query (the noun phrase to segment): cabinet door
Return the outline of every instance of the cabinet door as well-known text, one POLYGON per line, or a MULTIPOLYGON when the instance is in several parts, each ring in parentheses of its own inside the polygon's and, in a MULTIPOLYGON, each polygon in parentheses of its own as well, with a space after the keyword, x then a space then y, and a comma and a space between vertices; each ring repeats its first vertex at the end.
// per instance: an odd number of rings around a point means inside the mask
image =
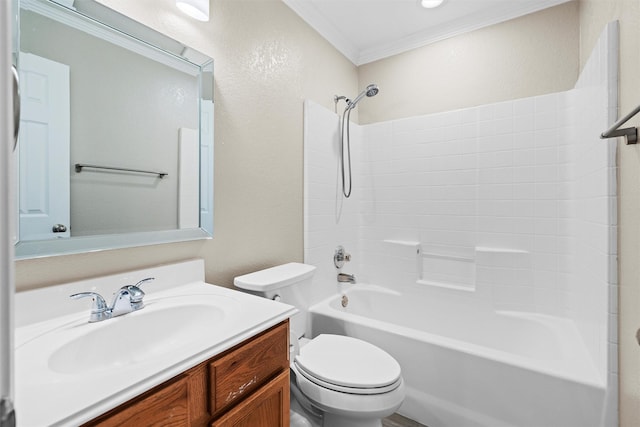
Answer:
POLYGON ((212 427, 289 427, 289 400, 290 396, 289 381, 289 369, 286 369, 279 375, 235 407, 229 412, 211 424, 212 427))
POLYGON ((118 426, 152 426, 176 427, 189 425, 188 381, 185 375, 175 381, 131 404, 123 409, 119 409, 115 414, 108 414, 89 423, 85 426, 113 427, 118 426))
POLYGON ((259 388, 282 371, 289 369, 288 324, 282 323, 248 342, 244 343, 224 356, 210 363, 210 386, 213 391, 211 403, 213 417, 223 413, 259 388))

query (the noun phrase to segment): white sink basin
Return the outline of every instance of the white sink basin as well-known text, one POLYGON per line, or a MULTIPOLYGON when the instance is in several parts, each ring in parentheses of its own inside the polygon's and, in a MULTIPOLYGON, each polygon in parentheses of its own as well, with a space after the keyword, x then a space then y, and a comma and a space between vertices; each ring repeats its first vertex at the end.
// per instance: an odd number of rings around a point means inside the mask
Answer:
POLYGON ((77 282, 16 294, 17 327, 15 331, 15 397, 18 427, 65 426, 80 425, 135 397, 284 320, 296 312, 293 307, 229 289, 204 283, 204 265, 202 259, 77 282), (89 323, 91 300, 70 300, 70 294, 86 291, 97 292, 108 298, 124 283, 134 283, 143 277, 156 277, 155 281, 146 287, 145 307, 140 310, 100 322, 89 323))
MULTIPOLYGON (((190 344, 201 337, 213 326, 220 327, 225 317, 223 310, 215 305, 191 304, 164 307, 156 309, 151 304, 141 310, 95 324, 75 325, 70 328, 85 329, 84 333, 66 342, 49 356, 48 366, 53 371, 66 374, 84 374, 96 371, 101 371, 148 362, 154 358, 165 355, 190 344)), ((55 331, 55 335, 62 331, 55 331)))
POLYGON ((120 372, 134 372, 144 367, 173 360, 179 360, 186 355, 194 354, 210 345, 210 338, 216 336, 216 331, 222 331, 242 313, 241 306, 236 299, 227 296, 196 293, 192 295, 179 295, 145 298, 145 307, 137 311, 94 323, 89 323, 89 310, 69 316, 64 316, 36 325, 22 337, 18 337, 16 350, 17 368, 21 367, 24 361, 28 363, 36 381, 48 378, 55 382, 92 375, 110 377, 120 372))

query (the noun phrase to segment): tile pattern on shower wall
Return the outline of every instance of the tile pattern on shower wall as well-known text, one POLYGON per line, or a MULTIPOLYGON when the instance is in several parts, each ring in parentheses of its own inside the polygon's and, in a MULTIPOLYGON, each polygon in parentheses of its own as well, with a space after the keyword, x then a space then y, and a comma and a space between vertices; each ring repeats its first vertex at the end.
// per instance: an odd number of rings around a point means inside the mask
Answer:
MULTIPOLYGON (((354 169, 352 175, 354 186, 351 197, 346 200, 342 195, 340 164, 338 160, 339 148, 339 123, 337 115, 321 106, 310 101, 305 101, 304 108, 304 261, 317 267, 313 285, 308 296, 309 304, 316 302, 340 290, 336 277, 337 271, 333 263, 334 251, 338 245, 344 246, 348 252, 354 255, 353 260, 345 265, 344 271, 357 276, 359 223, 358 213, 359 195, 355 187, 361 179, 357 164, 353 162, 354 169)), ((361 139, 359 126, 353 124, 351 128, 352 151, 361 139)))
MULTIPOLYGON (((361 205, 363 248, 367 271, 377 278, 394 277, 397 282, 399 272, 407 284, 416 278, 415 272, 399 271, 382 243, 384 239, 420 242, 424 256, 423 271, 417 273, 425 278, 443 276, 429 259, 450 259, 449 266, 458 261, 459 270, 467 269, 469 260, 474 261, 475 286, 490 296, 495 307, 558 314, 566 313, 568 305, 566 281, 560 280, 562 247, 558 234, 562 200, 567 197, 569 174, 564 170, 568 159, 562 136, 567 94, 561 93, 366 126, 364 130, 363 152, 359 153, 364 174, 361 205), (502 255, 492 257, 488 264, 476 253, 487 248, 502 255)), ((467 286, 468 273, 463 280, 452 279, 449 284, 467 286)))
MULTIPOLYGON (((599 135, 615 117, 617 74, 614 57, 617 26, 610 25, 584 69, 575 90, 353 128, 354 191, 351 199, 344 201, 338 194, 338 116, 313 103, 305 102, 305 261, 318 266, 320 275, 332 285, 336 277, 331 258, 336 243, 348 245, 356 260, 345 268, 355 272, 360 282, 396 287, 409 286, 431 292, 429 296, 456 295, 492 309, 522 310, 573 318, 599 373, 613 383, 617 380, 617 322, 615 141, 600 141, 599 135)), ((336 290, 335 286, 322 283, 324 296, 336 290)))
MULTIPOLYGON (((600 374, 606 377, 613 390, 617 389, 617 252, 616 143, 616 139, 602 140, 596 137, 617 119, 618 59, 618 23, 610 23, 601 36, 584 68, 572 94, 575 98, 572 103, 574 107, 572 135, 576 142, 574 194, 575 211, 574 224, 575 251, 573 261, 573 274, 570 281, 572 298, 571 313, 600 374)), ((615 393, 608 402, 612 407, 616 406, 615 393)), ((611 418, 606 425, 613 425, 618 422, 611 418)), ((608 411, 609 416, 613 417, 616 411, 608 411)))
MULTIPOLYGON (((475 286, 478 296, 489 300, 493 308, 532 311, 573 318, 600 373, 606 375, 607 360, 612 361, 608 371, 615 373, 617 296, 616 277, 616 233, 615 142, 600 140, 599 135, 615 118, 617 79, 615 54, 616 26, 609 25, 584 70, 574 90, 438 114, 410 118, 365 126, 359 159, 364 174, 361 205, 363 270, 382 283, 392 286, 415 283, 416 278, 433 272, 412 270, 416 264, 411 247, 420 246, 423 253, 475 261, 475 286), (390 251, 388 241, 397 242, 408 251, 390 251)), ((464 286, 452 279, 449 284, 464 286)), ((423 262, 421 267, 436 266, 423 262)))

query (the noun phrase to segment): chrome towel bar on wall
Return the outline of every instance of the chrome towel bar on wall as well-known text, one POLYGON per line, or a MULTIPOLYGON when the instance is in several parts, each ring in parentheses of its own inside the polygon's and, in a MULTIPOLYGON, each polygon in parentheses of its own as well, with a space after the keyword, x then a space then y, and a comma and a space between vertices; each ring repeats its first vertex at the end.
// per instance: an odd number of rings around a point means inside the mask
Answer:
POLYGON ((635 108, 635 109, 625 116, 620 119, 616 122, 607 130, 600 135, 601 139, 611 138, 616 137, 622 136, 626 137, 626 144, 636 144, 638 141, 638 128, 634 127, 630 127, 621 129, 618 128, 621 126, 634 116, 640 111, 640 105, 635 108))
POLYGON ((85 168, 97 169, 118 171, 139 173, 146 174, 158 175, 161 179, 169 175, 167 174, 169 173, 152 171, 125 168, 93 165, 89 164, 75 163, 75 171, 78 173, 82 172, 82 169, 85 168))

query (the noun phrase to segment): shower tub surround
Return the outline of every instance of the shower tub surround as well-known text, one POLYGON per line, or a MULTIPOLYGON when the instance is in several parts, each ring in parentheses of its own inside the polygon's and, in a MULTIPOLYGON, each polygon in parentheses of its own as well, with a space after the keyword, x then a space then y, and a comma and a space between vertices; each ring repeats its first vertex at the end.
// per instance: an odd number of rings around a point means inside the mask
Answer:
POLYGON ((407 397, 400 413, 429 426, 465 427, 486 426, 494 427, 523 426, 539 427, 555 426, 560 427, 597 425, 603 408, 603 388, 574 322, 566 318, 516 311, 493 311, 444 291, 428 299, 416 289, 395 290, 370 284, 359 284, 310 308, 314 331, 357 337, 385 349, 400 363, 407 388, 407 397), (344 307, 342 295, 348 297, 348 304, 344 307), (450 317, 452 312, 459 313, 455 318, 450 317))
POLYGON ((491 426, 608 426, 617 424, 617 322, 615 140, 601 140, 598 135, 616 119, 618 24, 608 24, 573 90, 430 115, 352 127, 353 195, 348 199, 341 198, 338 159, 338 118, 334 113, 308 101, 305 105, 305 262, 318 267, 313 289, 308 291, 310 304, 325 300, 311 308, 313 323, 311 333, 338 332, 366 339, 390 352, 401 363, 409 394, 398 412, 431 427, 456 425, 491 426), (338 284, 331 256, 339 243, 351 252, 353 260, 341 269, 357 277, 359 285, 338 284), (336 305, 344 292, 350 298, 347 308, 336 305))

